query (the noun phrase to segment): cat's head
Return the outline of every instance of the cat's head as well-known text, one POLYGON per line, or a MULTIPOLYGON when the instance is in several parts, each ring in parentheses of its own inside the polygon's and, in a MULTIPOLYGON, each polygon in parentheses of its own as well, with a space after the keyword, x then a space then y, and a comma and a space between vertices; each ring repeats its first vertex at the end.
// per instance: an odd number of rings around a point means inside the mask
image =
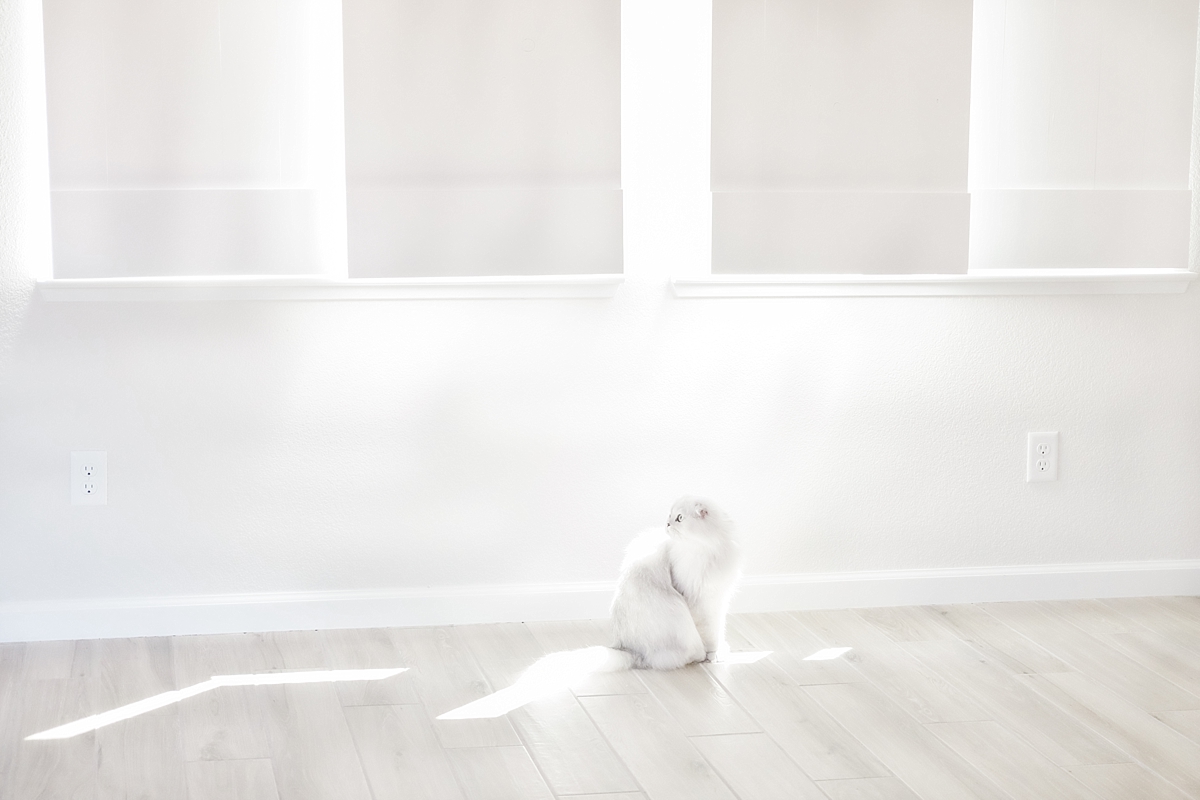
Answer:
POLYGON ((709 500, 693 496, 683 496, 672 505, 667 525, 667 534, 674 536, 699 535, 729 535, 732 531, 732 521, 722 510, 709 500))

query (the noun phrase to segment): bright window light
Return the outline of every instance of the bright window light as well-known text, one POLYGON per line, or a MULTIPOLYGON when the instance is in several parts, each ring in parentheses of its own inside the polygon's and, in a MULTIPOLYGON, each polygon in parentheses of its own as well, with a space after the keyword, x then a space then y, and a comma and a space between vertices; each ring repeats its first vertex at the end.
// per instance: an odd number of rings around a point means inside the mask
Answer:
POLYGON ((387 668, 383 669, 356 669, 279 672, 214 676, 208 680, 183 689, 165 692, 139 701, 38 733, 28 736, 26 740, 47 740, 66 739, 153 711, 223 686, 251 686, 373 680, 389 678, 407 670, 407 668, 387 668))

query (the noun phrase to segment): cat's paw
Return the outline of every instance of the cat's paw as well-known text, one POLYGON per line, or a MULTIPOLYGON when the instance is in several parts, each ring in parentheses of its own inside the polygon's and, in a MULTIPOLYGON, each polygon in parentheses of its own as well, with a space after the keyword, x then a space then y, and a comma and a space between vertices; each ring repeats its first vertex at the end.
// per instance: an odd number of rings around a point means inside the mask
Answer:
POLYGON ((717 650, 707 652, 705 661, 710 663, 726 661, 731 651, 727 643, 719 646, 717 650))

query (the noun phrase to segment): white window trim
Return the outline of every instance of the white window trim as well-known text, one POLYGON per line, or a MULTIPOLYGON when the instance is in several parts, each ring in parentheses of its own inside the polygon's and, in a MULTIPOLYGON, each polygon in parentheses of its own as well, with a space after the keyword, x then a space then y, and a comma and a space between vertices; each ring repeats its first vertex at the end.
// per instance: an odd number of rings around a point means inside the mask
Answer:
POLYGON ((677 298, 893 297, 1130 294, 1171 294, 1184 292, 1197 275, 1188 269, 1102 268, 975 270, 962 274, 821 274, 709 275, 711 256, 710 145, 712 0, 640 0, 622 7, 622 179, 625 209, 624 274, 438 278, 350 279, 343 276, 243 276, 53 279, 38 281, 39 294, 45 301, 122 302, 134 301, 267 300, 567 299, 612 297, 627 276, 634 283, 667 281, 677 298))
POLYGON ((1184 292, 1197 275, 1189 270, 1149 268, 1111 268, 1097 269, 1073 268, 1055 270, 1041 269, 978 270, 963 274, 897 274, 875 275, 819 274, 720 275, 672 279, 672 286, 677 297, 686 298, 879 297, 1134 294, 1174 294, 1184 292))
MULTIPOLYGON (((169 277, 40 280, 37 285, 42 299, 51 302, 239 301, 315 301, 499 299, 598 299, 613 297, 625 280, 625 275, 580 275, 330 280, 321 277, 263 276, 169 277)), ((764 298, 975 296, 1141 294, 1176 294, 1184 292, 1198 275, 1188 270, 1137 268, 1115 269, 979 270, 964 274, 916 274, 872 275, 819 274, 719 275, 670 279, 675 296, 682 299, 764 298)))
POLYGON ((614 295, 625 277, 620 274, 597 275, 503 276, 447 278, 331 279, 318 276, 249 276, 159 277, 42 280, 37 283, 40 296, 46 301, 59 302, 220 301, 433 300, 460 299, 551 299, 606 298, 614 295))

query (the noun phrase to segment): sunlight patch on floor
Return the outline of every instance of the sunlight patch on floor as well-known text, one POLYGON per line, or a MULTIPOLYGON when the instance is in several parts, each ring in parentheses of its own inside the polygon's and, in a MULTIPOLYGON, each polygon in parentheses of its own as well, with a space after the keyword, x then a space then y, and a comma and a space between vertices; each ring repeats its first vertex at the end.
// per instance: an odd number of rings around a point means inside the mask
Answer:
POLYGON ((804 658, 803 661, 815 661, 832 660, 837 658, 850 651, 852 647, 836 647, 832 648, 826 648, 818 651, 804 658))
POLYGON ((391 677, 407 670, 409 668, 390 668, 386 669, 362 669, 320 670, 243 674, 214 676, 208 680, 183 689, 170 691, 28 736, 26 740, 51 740, 71 738, 112 724, 138 716, 224 686, 254 686, 372 680, 378 680, 391 677))
MULTIPOLYGON (((602 669, 612 655, 607 647, 591 647, 579 650, 556 653, 543 657, 522 674, 513 685, 438 716, 437 720, 480 719, 498 717, 534 701, 569 689, 573 684, 602 669)), ((769 655, 772 651, 726 653, 718 659, 718 663, 739 664, 754 663, 769 655)))

